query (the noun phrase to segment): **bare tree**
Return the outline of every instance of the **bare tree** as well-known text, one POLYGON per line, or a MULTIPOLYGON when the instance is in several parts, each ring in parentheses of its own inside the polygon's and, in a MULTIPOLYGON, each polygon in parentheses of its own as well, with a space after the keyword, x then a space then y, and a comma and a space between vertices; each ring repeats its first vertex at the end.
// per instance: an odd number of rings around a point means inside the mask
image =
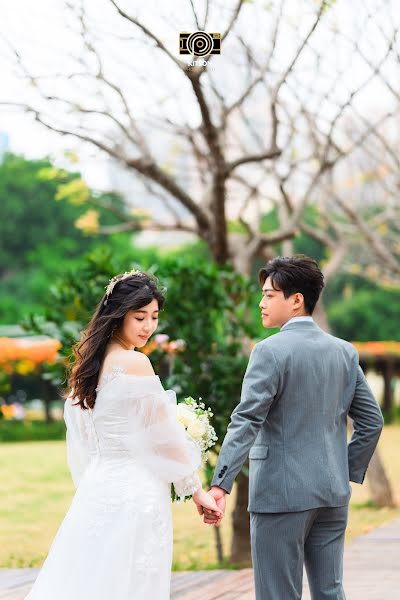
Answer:
MULTIPOLYGON (((27 85, 26 93, 17 102, 2 92, 3 108, 23 111, 49 130, 91 146, 133 175, 136 184, 140 183, 143 205, 149 197, 158 199, 168 216, 160 219, 155 211, 144 220, 132 217, 130 206, 118 213, 119 225, 98 228, 103 234, 142 229, 191 232, 205 242, 219 265, 230 261, 240 272, 249 274, 256 257, 271 258, 278 243, 286 253, 300 231, 323 243, 330 255, 324 267, 327 282, 341 269, 351 269, 354 262, 376 266, 382 275, 400 280, 400 250, 393 224, 399 215, 398 190, 399 186, 398 127, 400 88, 398 42, 399 15, 394 0, 358 0, 352 2, 320 0, 249 2, 232 0, 223 6, 214 0, 180 3, 180 12, 172 24, 169 15, 159 16, 123 0, 71 0, 65 4, 65 22, 71 44, 64 50, 49 48, 35 60, 25 42, 15 45, 3 34, 3 51, 27 85), (222 40, 222 54, 187 58, 178 54, 178 31, 193 30, 215 31, 218 22, 222 40), (263 216, 275 207, 279 219, 275 232, 263 230, 263 216), (319 228, 310 226, 304 218, 306 207, 312 205, 318 208, 319 228), (229 221, 237 222, 236 233, 230 232, 229 221), (359 248, 367 249, 361 262, 359 248), (366 170, 374 176, 365 178, 366 170)), ((248 550, 234 537, 234 562, 240 562, 248 550)), ((321 302, 317 317, 328 327, 321 302)), ((246 496, 240 491, 242 505, 246 496)))

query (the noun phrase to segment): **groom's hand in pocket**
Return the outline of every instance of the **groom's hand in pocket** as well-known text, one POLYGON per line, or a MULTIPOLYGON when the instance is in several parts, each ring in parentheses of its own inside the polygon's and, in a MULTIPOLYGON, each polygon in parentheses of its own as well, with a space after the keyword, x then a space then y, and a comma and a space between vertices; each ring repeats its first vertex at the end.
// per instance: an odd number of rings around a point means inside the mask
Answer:
MULTIPOLYGON (((224 489, 214 486, 208 492, 215 500, 217 507, 224 515, 226 506, 226 493, 224 489)), ((219 526, 219 525, 223 517, 219 517, 213 511, 209 511, 206 507, 203 512, 204 516, 203 520, 205 524, 209 524, 219 526)))

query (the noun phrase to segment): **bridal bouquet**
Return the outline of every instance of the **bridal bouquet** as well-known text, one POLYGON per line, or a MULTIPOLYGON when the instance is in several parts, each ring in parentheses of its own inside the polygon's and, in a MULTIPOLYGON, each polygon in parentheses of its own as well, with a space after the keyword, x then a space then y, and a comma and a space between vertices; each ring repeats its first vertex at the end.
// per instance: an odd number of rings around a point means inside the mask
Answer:
MULTIPOLYGON (((199 448, 201 452, 202 465, 204 465, 208 458, 210 449, 214 446, 217 439, 216 433, 214 428, 209 421, 213 415, 211 409, 206 407, 201 398, 197 401, 191 397, 187 397, 182 402, 178 403, 177 408, 178 420, 184 428, 187 433, 193 440, 199 448)), ((174 502, 177 498, 173 484, 171 490, 172 499, 174 502)), ((190 499, 192 497, 187 495, 184 500, 190 499)))
POLYGON ((178 419, 185 429, 188 435, 194 440, 201 450, 202 463, 204 464, 207 460, 209 455, 209 449, 214 446, 218 438, 213 427, 210 422, 210 420, 213 414, 210 408, 206 408, 201 398, 197 401, 191 397, 186 397, 183 402, 177 404, 178 419))

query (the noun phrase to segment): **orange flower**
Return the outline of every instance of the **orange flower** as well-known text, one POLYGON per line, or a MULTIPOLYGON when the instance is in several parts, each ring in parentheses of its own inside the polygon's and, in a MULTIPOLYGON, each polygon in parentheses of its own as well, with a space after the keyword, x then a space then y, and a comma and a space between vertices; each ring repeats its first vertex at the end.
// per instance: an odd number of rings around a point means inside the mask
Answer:
POLYGON ((169 354, 175 354, 175 353, 184 351, 186 345, 184 340, 178 339, 179 340, 174 340, 168 343, 166 348, 166 352, 169 354))
POLYGON ((52 339, 38 340, 26 338, 0 338, 0 365, 3 370, 6 370, 8 364, 23 361, 22 370, 27 369, 33 370, 37 366, 45 362, 52 363, 56 361, 61 344, 58 340, 52 339))
POLYGON ((156 350, 161 350, 168 354, 174 354, 178 352, 182 352, 185 348, 186 344, 184 340, 179 339, 177 340, 169 341, 169 336, 162 334, 158 334, 141 350, 144 354, 149 355, 156 350))
POLYGON ((369 341, 367 342, 352 342, 357 351, 362 354, 368 354, 376 356, 380 356, 391 355, 400 356, 400 342, 388 341, 369 341))
POLYGON ((0 410, 2 413, 5 419, 13 419, 14 415, 14 406, 12 405, 8 405, 4 404, 0 406, 0 410))
POLYGON ((144 354, 148 356, 149 355, 157 348, 157 345, 154 340, 152 340, 147 344, 141 350, 144 354))

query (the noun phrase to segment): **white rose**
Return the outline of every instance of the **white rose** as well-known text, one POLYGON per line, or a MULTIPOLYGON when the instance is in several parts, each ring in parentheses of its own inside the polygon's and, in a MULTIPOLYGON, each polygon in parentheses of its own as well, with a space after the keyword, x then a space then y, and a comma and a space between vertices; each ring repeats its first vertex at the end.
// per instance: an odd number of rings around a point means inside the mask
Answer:
POLYGON ((178 419, 180 423, 186 427, 193 421, 195 417, 194 413, 183 404, 181 403, 182 404, 178 404, 177 409, 178 419))
POLYGON ((187 430, 189 435, 195 439, 199 439, 200 438, 205 434, 206 430, 205 426, 202 422, 198 420, 193 420, 195 421, 190 422, 187 430))

